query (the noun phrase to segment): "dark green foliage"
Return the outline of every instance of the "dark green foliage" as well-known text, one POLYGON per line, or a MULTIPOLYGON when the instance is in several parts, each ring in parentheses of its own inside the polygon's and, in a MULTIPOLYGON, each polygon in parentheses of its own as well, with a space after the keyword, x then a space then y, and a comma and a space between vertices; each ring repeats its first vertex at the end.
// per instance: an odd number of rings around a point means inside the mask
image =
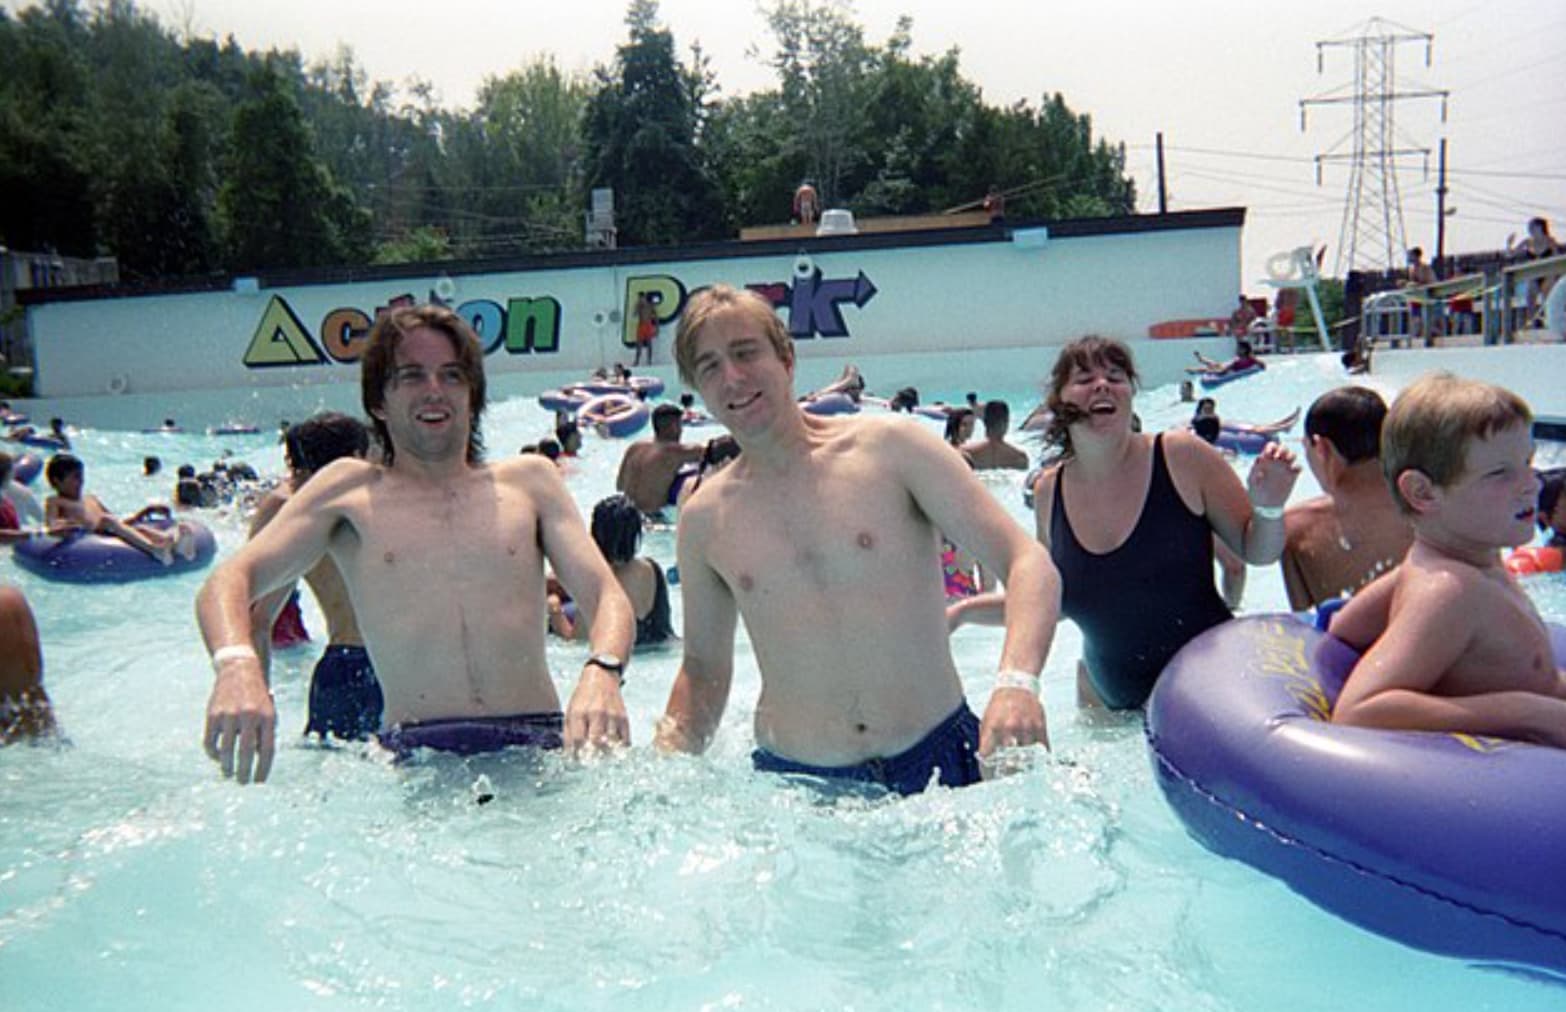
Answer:
POLYGON ((664 244, 733 236, 741 226, 786 221, 795 187, 810 178, 827 205, 867 215, 933 213, 975 207, 992 184, 1008 192, 1008 216, 1054 218, 1132 213, 1136 199, 1121 149, 1094 138, 1089 117, 1073 112, 1059 94, 1005 108, 990 106, 962 74, 958 51, 916 57, 906 18, 882 46, 869 43, 843 7, 804 0, 776 0, 763 12, 775 43, 777 89, 724 99, 699 47, 683 62, 653 0, 629 0, 626 39, 590 80, 561 72, 547 56, 485 81, 472 111, 448 111, 428 83, 372 83, 348 47, 308 66, 297 52, 246 53, 233 41, 178 37, 132 0, 50 0, 0 20, 0 245, 84 257, 115 255, 127 279, 352 263, 469 259, 582 247, 588 192, 599 185, 614 188, 621 245, 664 244))

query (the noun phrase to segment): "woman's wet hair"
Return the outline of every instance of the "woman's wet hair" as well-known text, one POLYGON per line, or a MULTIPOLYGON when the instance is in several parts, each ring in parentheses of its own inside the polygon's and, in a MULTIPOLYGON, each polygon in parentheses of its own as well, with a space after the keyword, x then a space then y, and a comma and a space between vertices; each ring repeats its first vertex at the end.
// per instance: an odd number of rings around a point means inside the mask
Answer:
POLYGON ((972 419, 975 413, 969 408, 963 407, 948 411, 943 438, 950 444, 958 445, 961 439, 961 431, 965 419, 972 419))
POLYGON ((1044 445, 1059 447, 1063 458, 1074 455, 1068 428, 1085 417, 1085 412, 1065 402, 1062 395, 1073 374, 1080 369, 1103 367, 1115 368, 1124 373, 1135 390, 1139 380, 1130 348, 1120 341, 1090 334, 1071 342, 1061 348, 1052 370, 1046 404, 1053 415, 1044 436, 1044 445))
POLYGON ((360 420, 339 412, 323 412, 289 428, 285 436, 285 450, 290 468, 296 471, 312 473, 343 457, 363 457, 368 450, 369 430, 360 420))
POLYGON ((594 507, 590 528, 593 539, 606 559, 613 564, 628 562, 635 557, 640 547, 642 535, 642 514, 625 494, 617 494, 601 500, 594 507))

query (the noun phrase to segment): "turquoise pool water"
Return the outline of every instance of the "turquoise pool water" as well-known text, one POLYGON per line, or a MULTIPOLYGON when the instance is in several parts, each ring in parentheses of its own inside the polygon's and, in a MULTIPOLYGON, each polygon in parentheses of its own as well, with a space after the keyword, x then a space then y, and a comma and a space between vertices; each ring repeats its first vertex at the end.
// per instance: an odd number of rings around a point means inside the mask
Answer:
MULTIPOLYGON (((679 660, 676 652, 638 654, 626 691, 636 746, 624 755, 588 761, 507 755, 391 766, 374 747, 319 747, 298 739, 317 645, 282 654, 274 670, 283 744, 270 784, 241 790, 218 777, 198 745, 210 674, 192 616, 200 573, 124 587, 81 588, 40 582, 0 555, 0 579, 23 586, 40 620, 49 689, 69 745, 0 750, 0 986, 5 1009, 320 1008, 952 1009, 1561 1008, 1566 989, 1421 953, 1361 931, 1299 899, 1276 881, 1200 849, 1175 820, 1154 783, 1137 718, 1097 727, 1076 720, 1072 698, 1079 634, 1063 624, 1044 673, 1054 750, 1019 775, 973 788, 884 801, 826 798, 752 773, 748 759, 758 674, 742 629, 731 706, 712 750, 704 758, 658 758, 646 747, 679 660)), ((122 512, 169 491, 178 462, 207 463, 229 448, 267 474, 282 469, 274 437, 153 436, 89 429, 77 441, 91 489, 122 512), (139 475, 144 454, 159 454, 169 471, 155 480, 139 475)), ((1300 356, 1216 393, 1224 416, 1260 420, 1279 416, 1342 379, 1334 358, 1300 356)), ((486 430, 492 454, 509 452, 545 433, 550 417, 527 399, 497 403, 486 430)), ((1000 643, 998 630, 963 629, 952 644, 972 702, 983 707, 1000 643)), ((590 438, 568 481, 584 511, 611 489, 621 445, 590 438)), ((1150 428, 1182 423, 1190 413, 1171 386, 1143 392, 1137 406, 1150 428)), ((1250 571, 1245 611, 1280 610, 1285 600, 1276 569, 1250 571)), ((1530 586, 1546 616, 1566 621, 1566 581, 1546 578, 1530 586)), ((1020 523, 1031 524, 1015 474, 986 484, 1020 523)), ((586 652, 552 642, 549 652, 564 696, 586 652)), ((244 539, 241 518, 212 516, 224 556, 244 539)), ((653 532, 645 548, 672 563, 673 532, 653 532)), ((1020 381, 1008 393, 1019 418, 1035 395, 1020 381)), ((903 385, 891 376, 870 378, 882 393, 903 385)), ((306 624, 323 627, 306 594, 306 624)), ((960 398, 965 385, 924 395, 960 398)), ((1307 472, 1294 495, 1315 494, 1307 472)))

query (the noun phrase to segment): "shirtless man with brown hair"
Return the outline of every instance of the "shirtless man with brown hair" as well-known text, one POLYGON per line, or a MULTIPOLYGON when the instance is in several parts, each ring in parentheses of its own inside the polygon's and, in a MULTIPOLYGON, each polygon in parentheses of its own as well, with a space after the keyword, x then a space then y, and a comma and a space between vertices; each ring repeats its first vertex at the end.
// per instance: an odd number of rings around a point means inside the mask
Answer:
POLYGON ((635 626, 630 605, 589 535, 555 465, 536 454, 483 463, 479 425, 486 400, 480 343, 466 321, 440 306, 394 309, 376 321, 361 363, 361 397, 381 445, 383 463, 341 458, 314 475, 259 533, 213 573, 197 597, 197 616, 216 671, 203 740, 207 753, 242 782, 266 779, 273 759, 276 716, 263 667, 252 642, 252 604, 331 558, 347 586, 386 701, 380 740, 399 755, 420 747, 467 753, 517 745, 628 744, 629 729, 620 688, 635 626), (590 619, 592 652, 563 716, 544 652, 546 559, 590 619))
POLYGON ((652 413, 653 439, 635 442, 624 451, 616 480, 616 490, 625 494, 645 514, 655 514, 670 504, 670 490, 681 465, 702 460, 703 446, 682 444, 683 410, 675 405, 661 403, 652 413))

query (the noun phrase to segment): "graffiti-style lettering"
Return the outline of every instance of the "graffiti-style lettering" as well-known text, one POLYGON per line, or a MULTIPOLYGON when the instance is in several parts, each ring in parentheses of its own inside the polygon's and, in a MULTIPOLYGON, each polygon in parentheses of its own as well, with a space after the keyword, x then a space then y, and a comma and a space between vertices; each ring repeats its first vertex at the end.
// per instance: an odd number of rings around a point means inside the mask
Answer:
POLYGON ((341 363, 354 363, 361 357, 372 321, 364 312, 353 308, 346 307, 336 309, 328 313, 322 323, 320 337, 327 354, 334 360, 341 363))
POLYGON ((535 298, 514 298, 509 301, 506 312, 505 347, 509 354, 552 353, 559 351, 561 304, 553 297, 546 296, 535 298))
POLYGON ((323 364, 327 359, 289 305, 279 296, 273 295, 269 302, 242 358, 243 364, 249 368, 268 368, 323 364))
POLYGON ((505 337, 505 313, 501 306, 492 300, 484 299, 475 299, 462 303, 456 311, 473 329, 479 338, 483 354, 487 355, 499 348, 505 337))
POLYGON ((627 279, 625 293, 626 298, 622 314, 621 343, 628 348, 635 348, 637 321, 635 308, 642 293, 648 294, 656 311, 655 318, 660 326, 674 321, 683 310, 688 294, 681 281, 666 275, 632 276, 627 279))

